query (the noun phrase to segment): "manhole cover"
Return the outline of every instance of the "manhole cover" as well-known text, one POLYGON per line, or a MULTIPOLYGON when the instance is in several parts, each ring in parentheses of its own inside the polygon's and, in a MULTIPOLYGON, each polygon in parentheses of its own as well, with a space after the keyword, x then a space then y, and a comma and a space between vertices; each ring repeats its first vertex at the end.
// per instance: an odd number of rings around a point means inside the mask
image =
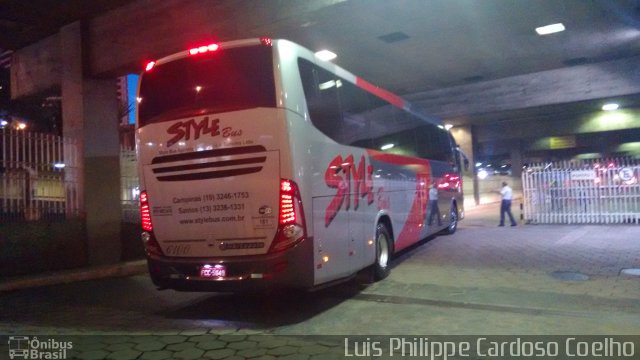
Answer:
POLYGON ((589 280, 589 276, 588 275, 577 272, 567 271, 555 271, 550 274, 553 278, 564 281, 584 281, 589 280))
POLYGON ((623 269, 622 268, 621 273, 625 275, 636 276, 640 276, 640 268, 626 268, 628 269, 623 269))

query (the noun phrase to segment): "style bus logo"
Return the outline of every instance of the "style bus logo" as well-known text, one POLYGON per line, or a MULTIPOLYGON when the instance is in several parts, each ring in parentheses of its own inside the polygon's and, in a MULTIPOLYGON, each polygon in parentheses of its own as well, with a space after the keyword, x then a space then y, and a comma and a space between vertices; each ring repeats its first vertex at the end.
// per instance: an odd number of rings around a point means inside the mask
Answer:
POLYGON ((10 336, 8 341, 9 353, 9 359, 67 359, 67 351, 73 349, 73 344, 69 341, 65 342, 52 339, 40 340, 36 337, 22 336, 10 336))

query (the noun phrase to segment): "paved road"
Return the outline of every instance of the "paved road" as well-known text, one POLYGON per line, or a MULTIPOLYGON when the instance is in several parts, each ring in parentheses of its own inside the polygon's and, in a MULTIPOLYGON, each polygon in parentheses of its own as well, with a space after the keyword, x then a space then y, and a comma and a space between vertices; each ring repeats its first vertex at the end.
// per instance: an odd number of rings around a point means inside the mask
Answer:
MULTIPOLYGON (((515 334, 596 334, 607 335, 640 334, 640 277, 625 274, 624 269, 640 268, 640 226, 572 226, 522 225, 515 227, 497 228, 497 207, 484 206, 469 210, 456 235, 432 238, 398 256, 389 279, 366 286, 353 282, 310 294, 272 293, 257 295, 157 292, 145 275, 80 282, 71 284, 26 289, 0 294, 0 335, 40 335, 41 339, 55 335, 103 335, 78 337, 71 355, 78 358, 305 358, 334 358, 344 351, 339 339, 303 337, 299 335, 413 335, 417 336, 515 334)), ((0 343, 0 359, 9 352, 5 340, 0 343)))

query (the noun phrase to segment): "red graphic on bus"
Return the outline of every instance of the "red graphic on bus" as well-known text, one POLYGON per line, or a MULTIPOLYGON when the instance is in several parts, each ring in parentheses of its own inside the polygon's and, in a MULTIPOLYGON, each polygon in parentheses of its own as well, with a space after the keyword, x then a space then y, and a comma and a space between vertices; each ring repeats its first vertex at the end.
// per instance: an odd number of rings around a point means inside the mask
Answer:
POLYGON ((360 198, 367 197, 367 204, 372 204, 374 201, 373 184, 372 180, 373 168, 372 164, 367 165, 365 155, 361 156, 360 160, 356 166, 353 155, 350 155, 343 159, 341 155, 337 155, 330 163, 325 172, 325 182, 327 186, 337 189, 336 194, 328 206, 325 213, 325 226, 328 227, 344 205, 345 210, 349 210, 351 206, 351 198, 350 194, 353 194, 353 209, 357 210, 359 206, 360 198))
POLYGON ((428 194, 428 189, 430 178, 430 174, 426 172, 416 174, 416 187, 412 204, 404 226, 398 235, 396 246, 399 249, 403 248, 419 240, 427 214, 428 194))
POLYGON ((170 147, 181 140, 190 140, 193 134, 193 139, 195 140, 199 139, 202 134, 209 134, 213 137, 220 135, 219 119, 214 119, 210 121, 209 117, 207 115, 199 121, 192 119, 185 121, 176 122, 167 129, 167 133, 174 136, 167 141, 167 147, 170 147))

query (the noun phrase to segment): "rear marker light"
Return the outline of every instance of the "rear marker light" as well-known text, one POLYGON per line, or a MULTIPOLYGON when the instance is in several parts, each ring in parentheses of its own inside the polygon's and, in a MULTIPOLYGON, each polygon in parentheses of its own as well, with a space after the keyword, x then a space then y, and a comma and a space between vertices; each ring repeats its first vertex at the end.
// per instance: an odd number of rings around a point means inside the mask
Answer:
POLYGON ((217 51, 220 48, 218 44, 209 44, 211 45, 196 47, 198 48, 193 48, 189 50, 189 54, 192 55, 202 54, 204 53, 217 51))
POLYGON ((145 68, 146 71, 150 71, 155 65, 156 64, 155 61, 152 61, 148 63, 147 64, 145 68))
POLYGON ((268 46, 272 46, 272 39, 270 38, 260 38, 260 41, 263 45, 268 46))

